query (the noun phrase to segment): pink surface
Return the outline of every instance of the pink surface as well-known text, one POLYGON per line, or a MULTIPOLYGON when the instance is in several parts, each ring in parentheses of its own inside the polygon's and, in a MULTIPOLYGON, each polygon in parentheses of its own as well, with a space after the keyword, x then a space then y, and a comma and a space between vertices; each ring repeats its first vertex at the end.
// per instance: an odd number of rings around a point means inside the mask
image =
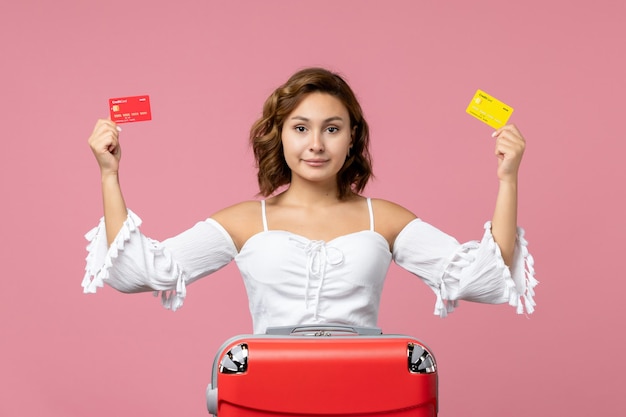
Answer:
POLYGON ((244 290, 234 265, 190 287, 186 305, 176 314, 165 310, 148 294, 125 296, 107 288, 96 295, 83 295, 80 287, 86 254, 83 236, 101 216, 98 169, 85 141, 98 117, 107 117, 107 98, 129 95, 151 94, 153 121, 123 125, 123 186, 129 206, 143 217, 146 233, 159 240, 181 230, 228 204, 255 197, 256 183, 246 135, 268 93, 297 69, 318 64, 343 73, 357 92, 371 126, 376 179, 366 194, 395 200, 460 240, 478 239, 493 207, 497 183, 490 128, 463 112, 476 89, 481 88, 515 108, 513 119, 529 142, 520 178, 520 223, 526 230, 539 281, 536 313, 528 319, 507 306, 464 304, 446 320, 432 316, 434 297, 427 287, 399 268, 392 268, 383 297, 380 325, 387 333, 409 333, 429 343, 440 363, 441 416, 624 416, 623 296, 626 287, 621 266, 625 206, 623 200, 625 171, 623 129, 625 9, 624 1, 479 1, 475 2, 355 1, 107 1, 25 1, 0 5, 0 112, 4 153, 0 164, 3 300, 0 304, 0 416, 205 416, 204 396, 214 353, 225 338, 251 330, 244 290))

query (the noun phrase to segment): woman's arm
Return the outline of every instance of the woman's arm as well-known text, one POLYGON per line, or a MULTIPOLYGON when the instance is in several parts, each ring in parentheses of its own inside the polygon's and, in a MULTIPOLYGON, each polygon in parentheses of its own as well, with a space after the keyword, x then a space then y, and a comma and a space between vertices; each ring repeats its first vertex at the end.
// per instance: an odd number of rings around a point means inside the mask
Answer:
POLYGON ((102 192, 107 241, 110 246, 118 233, 127 217, 127 208, 124 200, 119 182, 119 166, 121 155, 121 148, 119 142, 119 133, 121 130, 115 123, 110 120, 102 119, 98 120, 88 141, 100 168, 102 192))
POLYGON ((498 159, 498 168, 497 173, 499 181, 499 187, 492 222, 492 234, 500 249, 504 262, 511 267, 517 236, 517 203, 518 173, 525 147, 525 140, 515 125, 508 125, 495 131, 493 135, 496 139, 495 152, 498 159))

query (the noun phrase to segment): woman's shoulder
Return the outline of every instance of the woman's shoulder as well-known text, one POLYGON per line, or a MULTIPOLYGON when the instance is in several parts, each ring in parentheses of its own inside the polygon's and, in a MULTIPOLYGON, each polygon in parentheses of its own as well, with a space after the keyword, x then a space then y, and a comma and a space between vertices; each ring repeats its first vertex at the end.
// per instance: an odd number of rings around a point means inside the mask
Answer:
POLYGON ((216 219, 219 218, 234 216, 245 215, 249 214, 254 211, 258 212, 259 216, 261 212, 261 201, 255 200, 250 200, 237 203, 222 209, 215 213, 211 217, 216 219))
POLYGON ((405 224, 411 221, 417 217, 412 211, 394 202, 388 200, 377 198, 371 198, 373 211, 375 216, 379 216, 390 221, 395 220, 401 223, 404 222, 405 224))
POLYGON ((250 236, 263 231, 263 225, 261 207, 261 201, 250 200, 238 203, 223 209, 213 214, 211 218, 219 223, 230 235, 239 250, 250 236))
POLYGON ((375 229, 387 239, 391 249, 396 238, 401 231, 412 221, 418 217, 412 211, 394 202, 383 199, 375 198, 371 198, 374 217, 375 229))

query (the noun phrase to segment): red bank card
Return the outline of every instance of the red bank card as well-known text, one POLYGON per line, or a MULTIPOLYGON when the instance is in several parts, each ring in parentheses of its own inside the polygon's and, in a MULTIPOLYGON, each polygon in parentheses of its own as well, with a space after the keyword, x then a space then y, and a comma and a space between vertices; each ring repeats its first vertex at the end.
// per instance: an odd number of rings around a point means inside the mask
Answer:
POLYGON ((142 95, 140 96, 113 98, 109 99, 109 107, 111 120, 117 123, 123 123, 143 121, 151 120, 150 100, 148 95, 142 95))

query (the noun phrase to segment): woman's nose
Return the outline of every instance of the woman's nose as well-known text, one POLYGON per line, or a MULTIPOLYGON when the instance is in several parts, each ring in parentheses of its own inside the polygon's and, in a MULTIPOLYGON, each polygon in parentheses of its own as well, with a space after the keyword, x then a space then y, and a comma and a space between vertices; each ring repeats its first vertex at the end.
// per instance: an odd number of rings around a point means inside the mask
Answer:
POLYGON ((310 149, 312 151, 316 152, 320 152, 324 150, 323 140, 322 135, 320 132, 312 132, 311 136, 310 149))

